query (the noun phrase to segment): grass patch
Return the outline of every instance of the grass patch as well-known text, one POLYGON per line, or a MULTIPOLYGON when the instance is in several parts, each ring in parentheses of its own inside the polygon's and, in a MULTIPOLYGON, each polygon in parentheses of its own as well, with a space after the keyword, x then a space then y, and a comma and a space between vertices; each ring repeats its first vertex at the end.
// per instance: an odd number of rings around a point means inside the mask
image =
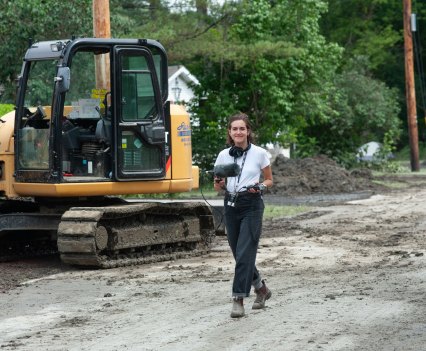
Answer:
POLYGON ((391 173, 387 172, 374 170, 372 171, 373 177, 379 177, 397 175, 395 176, 414 177, 418 175, 422 176, 426 175, 426 167, 421 165, 419 170, 420 171, 416 172, 411 171, 410 161, 392 161, 399 164, 399 171, 395 173, 391 173))
MULTIPOLYGON (((265 204, 264 216, 262 217, 265 219, 278 218, 282 217, 293 216, 301 213, 310 211, 312 207, 300 205, 273 205, 265 204)), ((124 198, 157 199, 202 199, 200 190, 196 190, 189 192, 185 193, 165 194, 143 194, 127 195, 123 196, 124 198)), ((203 194, 206 199, 223 199, 223 196, 218 196, 216 191, 212 189, 203 189, 203 194)))
POLYGON ((265 206, 264 217, 265 219, 272 218, 276 218, 296 215, 300 213, 307 212, 312 209, 310 207, 301 205, 295 206, 290 206, 284 205, 286 206, 274 205, 267 205, 265 206))
POLYGON ((14 105, 10 104, 0 104, 0 117, 4 115, 9 112, 14 110, 14 105))
POLYGON ((193 190, 189 192, 179 193, 179 198, 203 198, 203 196, 208 199, 212 199, 217 198, 223 199, 223 196, 219 196, 217 191, 216 191, 211 187, 207 188, 203 188, 202 190, 199 189, 193 190))
MULTIPOLYGON (((395 154, 395 160, 398 161, 408 161, 409 163, 411 153, 410 146, 408 145, 403 148, 397 152, 395 154)), ((420 142, 419 142, 418 146, 419 152, 419 156, 420 160, 424 160, 426 157, 426 143, 420 142)))
POLYGON ((204 197, 208 199, 217 198, 224 198, 222 197, 218 197, 217 193, 212 187, 202 190, 202 194, 200 189, 193 190, 188 192, 174 193, 170 193, 148 194, 139 194, 123 195, 122 198, 131 198, 148 199, 152 198, 153 199, 202 199, 204 195, 204 197))
POLYGON ((384 186, 391 189, 400 189, 405 188, 408 186, 407 183, 394 181, 378 180, 373 180, 372 182, 376 184, 384 186))
POLYGON ((419 175, 426 175, 426 169, 424 165, 420 165, 420 171, 416 172, 411 171, 410 161, 392 161, 393 163, 398 164, 398 171, 396 172, 390 172, 375 170, 372 171, 373 177, 392 176, 392 175, 401 176, 407 176, 407 177, 419 175))

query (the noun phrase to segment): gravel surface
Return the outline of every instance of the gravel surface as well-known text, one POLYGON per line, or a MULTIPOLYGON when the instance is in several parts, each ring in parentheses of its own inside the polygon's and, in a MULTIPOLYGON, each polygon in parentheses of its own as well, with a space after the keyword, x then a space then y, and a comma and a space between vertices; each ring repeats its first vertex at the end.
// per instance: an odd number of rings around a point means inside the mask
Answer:
POLYGON ((413 184, 401 190, 376 194, 367 198, 326 205, 319 203, 308 212, 290 218, 277 218, 266 221, 258 255, 258 265, 273 293, 264 310, 251 310, 254 295, 245 300, 246 316, 240 319, 230 319, 233 260, 224 237, 218 237, 211 253, 205 256, 147 265, 106 270, 84 270, 62 265, 54 255, 40 259, 0 264, 0 350, 9 350, 231 350, 424 350, 426 341, 425 303, 426 277, 426 210, 426 186, 418 186, 422 181, 413 178, 413 184))

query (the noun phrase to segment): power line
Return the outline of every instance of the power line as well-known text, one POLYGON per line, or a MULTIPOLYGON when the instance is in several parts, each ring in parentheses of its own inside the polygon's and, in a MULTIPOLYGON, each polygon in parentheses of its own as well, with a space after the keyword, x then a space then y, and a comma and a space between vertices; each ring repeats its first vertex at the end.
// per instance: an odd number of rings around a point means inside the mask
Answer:
POLYGON ((417 26, 416 15, 412 13, 412 34, 414 41, 414 47, 415 57, 417 72, 419 78, 418 82, 419 82, 420 91, 421 99, 420 97, 424 117, 426 117, 426 94, 425 96, 426 90, 425 73, 424 66, 422 56, 422 50, 420 36, 419 31, 417 26))

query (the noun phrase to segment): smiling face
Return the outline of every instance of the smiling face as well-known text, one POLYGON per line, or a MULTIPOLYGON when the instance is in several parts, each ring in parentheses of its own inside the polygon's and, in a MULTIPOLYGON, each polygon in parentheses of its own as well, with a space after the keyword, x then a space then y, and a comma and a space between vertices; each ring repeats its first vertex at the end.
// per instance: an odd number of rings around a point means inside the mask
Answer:
POLYGON ((250 131, 247 126, 246 123, 242 120, 236 120, 232 122, 228 132, 235 145, 244 149, 247 148, 248 144, 248 138, 250 131))

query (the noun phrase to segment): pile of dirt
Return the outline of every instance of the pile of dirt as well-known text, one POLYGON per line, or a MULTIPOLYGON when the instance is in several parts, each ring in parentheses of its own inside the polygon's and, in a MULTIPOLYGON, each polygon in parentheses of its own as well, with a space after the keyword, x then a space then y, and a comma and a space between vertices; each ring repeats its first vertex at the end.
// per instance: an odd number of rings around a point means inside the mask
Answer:
POLYGON ((274 185, 270 190, 271 194, 280 195, 293 196, 313 194, 317 193, 326 194, 348 193, 363 190, 371 190, 376 188, 372 181, 372 176, 371 171, 367 169, 357 170, 350 172, 340 166, 334 161, 323 155, 312 158, 298 159, 291 159, 287 158, 282 155, 278 155, 272 165, 274 185))

